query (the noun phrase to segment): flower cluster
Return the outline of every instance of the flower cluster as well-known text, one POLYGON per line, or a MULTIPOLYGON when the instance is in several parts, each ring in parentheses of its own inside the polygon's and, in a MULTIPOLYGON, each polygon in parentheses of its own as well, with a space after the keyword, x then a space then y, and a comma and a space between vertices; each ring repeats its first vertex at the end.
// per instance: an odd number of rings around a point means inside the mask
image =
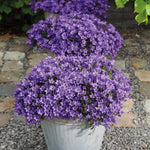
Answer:
POLYGON ((70 55, 87 56, 93 53, 100 55, 106 55, 110 54, 114 58, 121 47, 123 43, 123 39, 112 24, 108 24, 95 17, 94 15, 83 14, 77 13, 72 13, 69 15, 60 16, 52 18, 51 16, 45 20, 40 20, 37 24, 33 24, 33 28, 28 31, 28 39, 27 44, 34 46, 38 45, 39 49, 39 50, 43 48, 49 50, 57 55, 61 55, 63 53, 66 55, 70 55))
POLYGON ((68 57, 64 56, 59 56, 55 58, 49 57, 46 58, 41 61, 40 65, 34 67, 32 71, 26 76, 24 81, 17 84, 17 88, 14 93, 14 97, 16 97, 15 104, 15 113, 19 115, 23 115, 27 120, 27 124, 35 123, 42 120, 44 118, 52 119, 54 118, 63 119, 70 120, 68 119, 79 120, 86 120, 90 125, 95 126, 102 124, 107 127, 108 127, 115 122, 117 116, 122 114, 121 107, 122 109, 122 101, 129 97, 129 92, 131 88, 129 84, 129 79, 119 70, 115 69, 114 65, 114 61, 106 59, 107 58, 103 56, 92 55, 85 58, 78 56, 72 56, 68 57))
POLYGON ((60 15, 69 14, 74 11, 78 12, 82 12, 84 14, 92 14, 98 17, 102 18, 106 18, 106 11, 107 11, 109 7, 108 4, 108 0, 41 0, 32 0, 32 2, 30 3, 32 11, 33 9, 36 13, 38 9, 46 11, 46 12, 60 14, 60 15))

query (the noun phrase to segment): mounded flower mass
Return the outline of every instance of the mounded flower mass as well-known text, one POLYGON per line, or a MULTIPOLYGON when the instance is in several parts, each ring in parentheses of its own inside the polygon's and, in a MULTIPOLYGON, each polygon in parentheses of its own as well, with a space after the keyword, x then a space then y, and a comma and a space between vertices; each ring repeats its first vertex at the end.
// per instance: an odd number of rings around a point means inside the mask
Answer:
POLYGON ((31 4, 30 2, 31 8, 35 13, 40 9, 40 10, 44 10, 46 12, 59 14, 61 15, 68 14, 74 11, 78 12, 82 12, 84 14, 93 14, 98 17, 102 18, 106 18, 106 11, 107 11, 109 7, 108 4, 108 0, 41 0, 32 0, 31 4))
POLYGON ((28 31, 28 39, 27 44, 34 46, 36 46, 37 45, 39 50, 44 48, 49 50, 55 54, 58 55, 63 55, 61 54, 70 55, 87 56, 93 53, 94 53, 98 55, 110 55, 114 58, 121 47, 123 43, 123 39, 112 24, 108 24, 95 17, 94 15, 72 13, 72 14, 68 15, 60 16, 52 18, 51 16, 45 20, 40 20, 37 24, 33 24, 33 28, 28 31))
POLYGON ((27 124, 35 123, 45 118, 51 119, 56 118, 70 120, 68 119, 79 120, 85 120, 92 126, 96 126, 100 124, 110 128, 111 123, 116 121, 116 116, 120 116, 122 113, 121 109, 122 107, 122 102, 129 96, 129 92, 131 88, 129 84, 129 79, 119 70, 115 69, 114 65, 114 61, 109 60, 102 56, 90 55, 92 56, 84 58, 79 56, 59 56, 55 58, 49 57, 43 59, 39 65, 34 67, 32 71, 27 75, 25 76, 25 80, 17 83, 17 88, 14 93, 15 101, 15 113, 24 116, 27 120, 27 124))

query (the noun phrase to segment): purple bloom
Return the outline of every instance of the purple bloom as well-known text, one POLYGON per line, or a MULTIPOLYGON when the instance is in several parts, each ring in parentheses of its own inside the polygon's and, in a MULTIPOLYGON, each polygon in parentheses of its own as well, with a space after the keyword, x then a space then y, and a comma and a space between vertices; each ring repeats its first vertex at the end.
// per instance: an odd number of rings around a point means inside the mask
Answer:
POLYGON ((39 65, 34 67, 30 73, 25 76, 25 81, 17 83, 17 88, 14 93, 15 101, 15 113, 19 115, 23 115, 27 120, 27 124, 35 123, 45 118, 51 119, 56 118, 61 119, 86 120, 91 126, 95 126, 101 124, 105 126, 110 127, 111 123, 115 123, 116 116, 120 116, 122 113, 122 103, 129 95, 129 91, 131 90, 131 86, 129 84, 129 79, 120 71, 116 69, 115 70, 114 61, 106 59, 106 57, 96 55, 92 55, 85 58, 80 56, 59 56, 55 58, 49 57, 43 59, 39 65))
POLYGON ((107 11, 109 7, 108 2, 108 0, 68 0, 41 0, 32 0, 31 4, 30 2, 31 8, 35 13, 40 9, 41 10, 47 11, 46 12, 59 14, 61 15, 68 14, 75 11, 78 12, 80 12, 84 14, 92 14, 96 16, 102 18, 100 19, 106 18, 106 11, 107 11))
POLYGON ((69 15, 58 16, 56 20, 55 16, 53 19, 51 16, 44 21, 44 20, 39 21, 37 24, 33 24, 33 28, 31 29, 27 32, 28 36, 28 39, 27 44, 32 45, 30 46, 35 46, 37 45, 39 50, 44 48, 49 50, 57 55, 69 55, 88 56, 93 53, 100 55, 110 55, 114 58, 121 47, 123 43, 123 39, 117 31, 116 31, 114 26, 105 22, 104 22, 97 18, 93 15, 74 13, 73 13, 69 15))

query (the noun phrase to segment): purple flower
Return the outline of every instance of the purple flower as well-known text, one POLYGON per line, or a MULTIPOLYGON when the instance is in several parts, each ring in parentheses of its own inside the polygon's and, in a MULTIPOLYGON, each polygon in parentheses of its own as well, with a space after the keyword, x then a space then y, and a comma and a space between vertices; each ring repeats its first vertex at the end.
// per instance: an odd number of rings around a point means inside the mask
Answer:
POLYGON ((31 4, 30 2, 31 8, 35 13, 40 9, 41 10, 47 11, 46 12, 59 14, 61 15, 68 14, 75 11, 78 12, 80 12, 84 14, 92 14, 102 19, 105 18, 106 18, 106 11, 107 11, 109 7, 108 2, 108 0, 68 0, 41 0, 32 0, 31 4))
POLYGON ((101 124, 109 128, 112 122, 115 123, 116 119, 115 120, 116 116, 120 116, 122 113, 122 101, 129 97, 129 91, 131 90, 131 86, 129 84, 129 79, 120 71, 116 69, 115 70, 114 61, 109 60, 102 56, 92 55, 85 58, 80 56, 59 56, 55 58, 49 57, 43 59, 39 65, 34 67, 30 73, 25 76, 25 80, 17 83, 17 88, 14 93, 15 101, 15 109, 14 111, 16 114, 24 116, 27 120, 27 124, 35 123, 45 118, 51 119, 56 118, 61 119, 86 120, 91 126, 95 126, 101 124))
POLYGON ((93 53, 97 54, 98 55, 110 55, 114 58, 121 47, 123 43, 123 39, 117 31, 116 31, 114 26, 105 22, 104 22, 97 18, 93 15, 74 13, 73 13, 69 15, 58 16, 56 20, 55 16, 53 19, 51 16, 44 21, 44 20, 39 21, 37 24, 33 24, 33 28, 31 29, 27 32, 28 36, 28 39, 27 44, 32 45, 30 46, 35 46, 37 45, 39 50, 44 48, 49 50, 57 55, 69 55, 88 56, 93 53))

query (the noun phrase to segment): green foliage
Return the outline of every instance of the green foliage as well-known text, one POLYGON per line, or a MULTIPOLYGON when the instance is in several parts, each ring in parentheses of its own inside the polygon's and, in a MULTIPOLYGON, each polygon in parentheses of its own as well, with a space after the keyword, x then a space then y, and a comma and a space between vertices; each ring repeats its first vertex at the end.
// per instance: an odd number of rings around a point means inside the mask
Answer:
POLYGON ((30 6, 28 4, 33 0, 0 0, 0 21, 2 24, 6 24, 12 22, 10 21, 14 22, 15 21, 22 26, 22 30, 25 32, 32 26, 30 25, 38 21, 39 20, 44 18, 43 12, 39 12, 36 14, 35 14, 30 10, 30 6))
MULTIPOLYGON (((149 21, 148 22, 148 18, 150 15, 150 0, 134 0, 134 13, 137 13, 136 17, 135 18, 135 19, 138 23, 139 24, 143 23, 144 21, 147 25, 149 21)), ((117 8, 123 8, 124 6, 129 0, 115 0, 115 2, 117 6, 117 8)))
POLYGON ((118 8, 123 8, 124 6, 129 0, 115 0, 115 2, 118 8))

